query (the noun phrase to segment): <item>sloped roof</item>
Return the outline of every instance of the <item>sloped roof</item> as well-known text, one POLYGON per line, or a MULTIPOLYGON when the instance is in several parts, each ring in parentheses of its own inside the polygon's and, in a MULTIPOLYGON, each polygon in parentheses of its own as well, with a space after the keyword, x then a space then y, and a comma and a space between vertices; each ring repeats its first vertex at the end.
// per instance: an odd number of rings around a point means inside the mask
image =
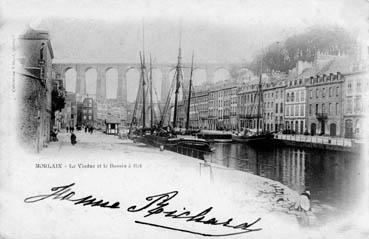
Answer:
POLYGON ((115 117, 109 117, 106 119, 106 123, 107 123, 114 124, 112 123, 116 124, 120 124, 121 120, 115 117))

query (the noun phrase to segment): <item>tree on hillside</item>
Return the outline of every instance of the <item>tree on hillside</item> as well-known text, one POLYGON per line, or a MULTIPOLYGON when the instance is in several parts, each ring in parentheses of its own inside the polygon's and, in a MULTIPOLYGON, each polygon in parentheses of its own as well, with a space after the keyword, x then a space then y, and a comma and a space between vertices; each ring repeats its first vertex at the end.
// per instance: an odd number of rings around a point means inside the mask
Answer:
POLYGON ((260 74, 261 59, 263 63, 263 72, 273 71, 281 71, 286 72, 294 67, 295 67, 297 61, 301 60, 306 61, 313 61, 318 52, 331 55, 344 54, 350 55, 355 53, 355 41, 347 31, 339 27, 331 27, 315 26, 302 33, 287 38, 283 44, 279 43, 274 43, 268 46, 261 52, 257 55, 249 65, 249 68, 258 74, 260 74))

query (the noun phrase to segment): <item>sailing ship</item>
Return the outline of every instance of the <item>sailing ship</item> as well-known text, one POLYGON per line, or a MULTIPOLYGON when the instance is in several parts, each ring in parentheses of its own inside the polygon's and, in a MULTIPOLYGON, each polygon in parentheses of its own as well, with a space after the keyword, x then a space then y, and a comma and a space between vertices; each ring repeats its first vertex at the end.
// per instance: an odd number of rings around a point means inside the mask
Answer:
MULTIPOLYGON (((193 137, 183 136, 179 135, 175 130, 177 125, 178 95, 181 85, 181 80, 183 80, 181 62, 181 43, 179 49, 178 60, 174 77, 164 107, 161 111, 161 116, 158 124, 153 124, 153 108, 152 92, 153 88, 152 77, 152 69, 151 56, 150 59, 150 72, 148 75, 145 65, 145 61, 144 50, 142 56, 140 52, 141 70, 140 84, 137 96, 131 124, 129 134, 135 141, 140 142, 158 147, 163 147, 169 150, 192 156, 198 158, 203 159, 205 154, 212 151, 210 145, 206 140, 193 137), (146 127, 145 122, 146 118, 145 91, 147 81, 149 85, 150 97, 150 127, 146 127), (170 125, 170 120, 169 118, 168 126, 164 127, 165 120, 170 107, 173 90, 175 95, 174 102, 174 114, 172 128, 170 125), (142 102, 142 127, 132 131, 134 122, 135 121, 139 102, 142 102)), ((186 126, 186 131, 188 132, 190 124, 189 115, 192 83, 193 65, 194 53, 192 56, 191 73, 189 83, 189 89, 187 103, 186 126)))
POLYGON ((250 119, 255 118, 256 118, 256 132, 249 129, 245 129, 241 134, 242 135, 232 135, 232 140, 236 142, 245 143, 259 143, 264 142, 273 138, 273 134, 266 132, 263 131, 265 130, 260 131, 261 125, 260 119, 261 119, 263 114, 262 110, 263 100, 262 79, 262 59, 261 62, 261 71, 258 84, 257 91, 257 99, 258 97, 257 106, 257 111, 256 115, 250 114, 245 116, 250 119))

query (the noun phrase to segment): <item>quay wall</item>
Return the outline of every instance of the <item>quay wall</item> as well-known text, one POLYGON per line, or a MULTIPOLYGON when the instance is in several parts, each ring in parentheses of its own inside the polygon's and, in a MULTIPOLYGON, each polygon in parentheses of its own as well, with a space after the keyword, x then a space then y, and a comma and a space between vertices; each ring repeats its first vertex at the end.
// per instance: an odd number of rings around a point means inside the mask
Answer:
POLYGON ((342 138, 336 137, 320 136, 298 135, 290 135, 276 134, 273 139, 275 143, 290 146, 313 148, 327 150, 342 151, 355 152, 359 152, 360 148, 360 144, 355 143, 353 139, 342 138))

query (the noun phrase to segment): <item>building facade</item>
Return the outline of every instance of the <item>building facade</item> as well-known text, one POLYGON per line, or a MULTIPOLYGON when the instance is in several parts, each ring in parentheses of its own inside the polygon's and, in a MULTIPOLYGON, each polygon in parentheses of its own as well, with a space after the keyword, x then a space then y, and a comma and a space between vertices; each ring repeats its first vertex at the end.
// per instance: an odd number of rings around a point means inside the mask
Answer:
POLYGON ((96 115, 95 117, 96 111, 96 103, 93 98, 86 98, 83 100, 82 111, 82 125, 89 126, 95 126, 95 121, 96 115))
POLYGON ((219 82, 209 87, 208 99, 209 103, 208 105, 209 109, 208 119, 209 129, 216 130, 234 130, 238 128, 238 116, 237 112, 238 106, 238 85, 236 81, 230 80, 219 82))
POLYGON ((75 127, 78 123, 78 110, 77 105, 76 94, 71 92, 66 92, 65 100, 65 104, 64 109, 62 109, 63 120, 62 127, 75 127))
POLYGON ((275 130, 275 87, 273 83, 264 83, 263 90, 263 120, 264 118, 263 125, 263 131, 271 132, 275 130))
POLYGON ((364 118, 368 116, 369 112, 368 106, 369 106, 368 92, 369 90, 369 72, 354 72, 352 73, 344 74, 343 95, 344 108, 343 115, 343 133, 344 137, 349 138, 356 138, 363 137, 364 125, 363 126, 364 118))
POLYGON ((307 86, 308 97, 307 108, 307 112, 308 132, 312 135, 319 135, 342 136, 342 92, 343 78, 339 72, 335 74, 334 73, 313 76, 308 79, 307 86))
POLYGON ((209 126, 208 121, 209 112, 208 101, 208 92, 206 89, 202 89, 196 90, 195 88, 195 92, 192 93, 190 107, 190 128, 207 129, 208 129, 209 126))
POLYGON ((288 80, 285 92, 285 115, 284 113, 285 126, 287 130, 291 130, 298 134, 303 134, 306 130, 306 91, 305 80, 301 79, 292 79, 288 80))
MULTIPOLYGON (((248 84, 241 86, 238 92, 238 113, 239 125, 239 129, 242 130, 246 128, 251 129, 257 129, 258 101, 258 83, 255 81, 253 81, 248 84)), ((262 117, 260 117, 259 122, 260 129, 263 124, 262 117)), ((262 115, 262 108, 259 113, 262 115)))
POLYGON ((275 87, 274 96, 274 131, 281 131, 285 129, 284 121, 284 117, 285 95, 285 89, 286 85, 284 79, 283 79, 274 83, 274 89, 275 87))

